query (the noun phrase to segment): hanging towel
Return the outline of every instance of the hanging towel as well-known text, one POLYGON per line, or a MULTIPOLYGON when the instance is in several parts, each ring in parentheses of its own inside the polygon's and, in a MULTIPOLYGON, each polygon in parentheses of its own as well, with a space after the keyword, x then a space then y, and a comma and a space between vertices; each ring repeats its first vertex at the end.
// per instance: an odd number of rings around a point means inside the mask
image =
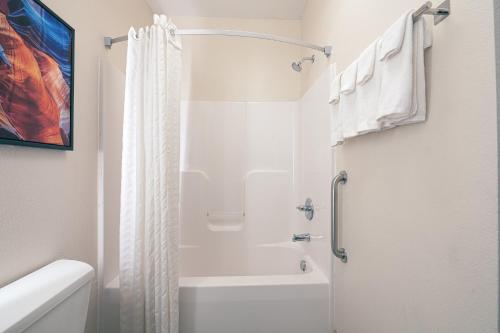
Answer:
POLYGON ((421 122, 426 120, 426 93, 425 76, 424 49, 432 46, 432 36, 424 17, 419 18, 416 22, 413 22, 413 16, 411 14, 408 19, 405 39, 401 52, 382 63, 384 79, 381 88, 381 101, 379 104, 379 120, 384 128, 387 128, 421 122), (399 65, 399 73, 410 73, 411 82, 406 76, 396 74, 398 69, 399 65), (394 90, 395 87, 400 90, 394 90), (388 80, 392 78, 392 82, 388 80), (399 103, 396 108, 396 103, 399 103))
POLYGON ((380 63, 377 59, 377 57, 380 51, 380 38, 369 46, 370 47, 365 50, 359 59, 358 64, 358 69, 356 95, 357 100, 356 104, 357 108, 357 120, 358 124, 357 131, 360 134, 364 134, 380 130, 381 128, 380 124, 377 120, 377 109, 380 91, 381 76, 380 63))
POLYGON ((429 38, 429 30, 424 17, 420 17, 414 24, 413 33, 413 81, 412 104, 409 117, 400 121, 395 125, 405 125, 425 121, 426 119, 426 91, 425 74, 424 53, 424 49, 430 47, 432 44, 432 38, 429 38))
POLYGON ((342 136, 345 138, 349 138, 358 135, 357 126, 356 91, 357 67, 357 61, 346 68, 342 75, 341 82, 341 88, 340 93, 341 93, 339 105, 339 120, 342 125, 342 136))
POLYGON ((403 46, 405 38, 405 35, 407 31, 408 19, 411 19, 413 23, 413 15, 414 10, 410 10, 400 17, 383 35, 381 41, 379 57, 380 61, 386 60, 392 56, 400 52, 403 46))
POLYGON ((330 95, 330 134, 330 142, 332 147, 343 143, 342 126, 339 115, 340 88, 340 84, 342 76, 342 73, 336 75, 336 64, 330 65, 330 80, 331 84, 330 95))
POLYGON ((358 60, 357 80, 356 82, 358 86, 366 83, 372 78, 375 67, 376 51, 377 47, 379 44, 379 39, 378 39, 370 45, 361 55, 358 60))
POLYGON ((333 79, 331 81, 330 94, 329 103, 332 104, 338 104, 340 100, 340 94, 341 78, 341 74, 337 75, 332 75, 333 79))
POLYGON ((426 16, 422 16, 419 18, 423 20, 424 38, 424 50, 432 46, 433 42, 433 32, 432 28, 433 26, 431 23, 429 26, 428 20, 424 17, 426 16))
POLYGON ((381 54, 379 58, 385 59, 380 62, 381 76, 380 90, 377 114, 377 119, 383 128, 392 128, 394 124, 409 118, 411 115, 414 81, 413 52, 413 11, 410 11, 401 18, 382 37, 380 50, 381 54), (398 52, 394 53, 395 48, 387 45, 396 45, 394 36, 404 36, 402 45, 398 52), (384 53, 389 54, 388 51, 392 52, 390 57, 384 56, 384 53), (403 20, 405 21, 405 26, 398 23, 403 20), (398 32, 396 28, 402 29, 398 32))
POLYGON ((339 104, 331 104, 330 107, 331 107, 330 118, 331 127, 330 142, 332 147, 342 144, 344 142, 344 138, 342 130, 342 124, 339 115, 339 104))
POLYGON ((342 75, 342 79, 340 83, 340 93, 345 94, 343 95, 349 94, 355 91, 356 87, 357 71, 357 62, 355 62, 348 66, 342 75))

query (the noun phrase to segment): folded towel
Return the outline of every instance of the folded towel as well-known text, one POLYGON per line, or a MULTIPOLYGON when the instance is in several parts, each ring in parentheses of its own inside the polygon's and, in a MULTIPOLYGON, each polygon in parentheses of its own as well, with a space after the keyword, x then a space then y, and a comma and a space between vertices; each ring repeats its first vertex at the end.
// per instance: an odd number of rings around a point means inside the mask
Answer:
POLYGON ((429 25, 427 20, 426 20, 424 16, 419 17, 422 19, 423 19, 424 39, 424 49, 426 49, 432 46, 433 42, 433 36, 432 29, 433 25, 429 25))
POLYGON ((407 30, 408 21, 409 19, 413 20, 413 15, 414 10, 410 10, 402 16, 383 34, 381 43, 380 48, 379 60, 386 60, 401 51, 407 30))
POLYGON ((343 128, 339 114, 339 104, 331 104, 330 121, 331 126, 330 137, 331 146, 333 147, 341 144, 344 142, 343 129, 343 128))
POLYGON ((340 90, 340 85, 342 73, 337 75, 336 64, 330 65, 330 80, 331 84, 330 97, 331 110, 330 111, 330 141, 332 147, 341 144, 343 141, 342 129, 342 125, 340 121, 339 112, 340 90))
POLYGON ((398 122, 396 125, 405 125, 425 121, 426 119, 426 93, 425 74, 424 53, 424 49, 431 46, 432 40, 428 38, 429 34, 428 33, 429 30, 424 17, 422 17, 414 23, 413 34, 413 83, 412 106, 409 117, 398 122))
MULTIPOLYGON (((357 100, 356 104, 357 108, 357 130, 359 134, 364 134, 381 130, 381 125, 377 120, 377 108, 380 94, 381 76, 381 62, 377 61, 373 61, 373 67, 370 79, 363 84, 359 84, 356 89, 356 94, 357 100)), ((373 49, 373 58, 376 59, 380 50, 380 38, 369 47, 373 49)), ((360 78, 359 74, 362 65, 358 64, 358 79, 360 78)))
POLYGON ((333 146, 342 143, 344 139, 376 131, 384 130, 398 126, 425 121, 426 117, 426 99, 424 49, 432 46, 432 34, 423 17, 413 23, 413 11, 408 11, 381 38, 370 45, 357 60, 342 73, 341 82, 332 83, 332 95, 337 104, 332 103, 332 123, 331 142, 333 146), (338 86, 340 86, 340 93, 337 93, 338 86))
POLYGON ((330 90, 330 94, 329 103, 332 104, 338 104, 340 100, 340 93, 341 79, 342 75, 340 74, 338 75, 332 75, 331 85, 330 90))
POLYGON ((353 63, 343 72, 341 82, 341 93, 339 107, 339 120, 342 125, 342 134, 343 138, 350 138, 358 135, 357 126, 357 105, 356 107, 357 99, 356 89, 357 69, 357 61, 353 63))
POLYGON ((340 93, 344 94, 345 95, 349 94, 355 91, 356 87, 357 71, 357 61, 356 61, 346 68, 347 69, 343 72, 341 81, 340 86, 340 93))
POLYGON ((357 86, 362 85, 369 81, 372 78, 375 66, 376 50, 379 44, 379 40, 374 41, 361 55, 358 60, 357 79, 357 86))
MULTIPOLYGON (((392 56, 379 63, 381 71, 381 80, 377 114, 377 119, 381 124, 383 128, 390 128, 396 123, 409 118, 411 114, 413 98, 414 78, 413 55, 413 11, 405 14, 398 22, 405 20, 405 26, 403 36, 403 43, 398 53, 393 53, 392 56)), ((394 31, 390 34, 385 33, 382 42, 380 52, 383 53, 387 51, 387 47, 384 49, 383 45, 388 43, 384 40, 385 36, 391 37, 388 41, 393 42, 392 36, 396 34, 394 26, 390 28, 394 31)))

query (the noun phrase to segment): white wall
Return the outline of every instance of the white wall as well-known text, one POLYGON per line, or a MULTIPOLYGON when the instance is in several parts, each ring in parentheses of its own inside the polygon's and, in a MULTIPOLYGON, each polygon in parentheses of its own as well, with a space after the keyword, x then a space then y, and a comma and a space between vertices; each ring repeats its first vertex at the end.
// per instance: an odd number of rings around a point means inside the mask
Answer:
MULTIPOLYGON (((102 39, 104 35, 120 35, 126 33, 131 24, 141 25, 151 21, 151 10, 142 0, 108 1, 91 0, 86 1, 45 0, 46 4, 76 29, 75 110, 75 152, 65 152, 28 148, 0 146, 0 176, 3 180, 0 195, 0 287, 56 259, 67 258, 85 261, 96 267, 97 255, 97 139, 98 118, 97 109, 98 57, 104 53, 102 39)), ((125 63, 124 45, 113 48, 112 60, 119 68, 125 63)), ((95 296, 93 298, 89 316, 87 332, 95 332, 96 325, 95 296)))
POLYGON ((218 259, 211 265, 244 265, 248 253, 254 251, 257 245, 290 241, 293 206, 293 181, 294 125, 298 107, 297 102, 255 102, 251 103, 233 102, 183 102, 182 113, 182 148, 181 242, 183 246, 195 246, 203 248, 204 252, 216 254, 218 259))
MULTIPOLYGON (((378 332, 497 332, 498 294, 497 131, 493 29, 493 1, 452 0, 452 15, 434 29, 434 45, 427 55, 429 118, 426 123, 399 128, 350 140, 335 150, 338 169, 346 169, 349 174, 348 184, 343 187, 342 207, 341 244, 349 252, 349 262, 345 265, 335 259, 335 325, 339 333, 378 332)), ((337 62, 341 71, 355 59, 362 50, 406 10, 420 6, 422 1, 396 0, 381 2, 365 0, 309 0, 302 23, 303 38, 319 43, 332 42, 335 50, 330 62, 337 62)), ((304 73, 303 90, 307 89, 329 63, 321 58, 311 71, 304 73)))

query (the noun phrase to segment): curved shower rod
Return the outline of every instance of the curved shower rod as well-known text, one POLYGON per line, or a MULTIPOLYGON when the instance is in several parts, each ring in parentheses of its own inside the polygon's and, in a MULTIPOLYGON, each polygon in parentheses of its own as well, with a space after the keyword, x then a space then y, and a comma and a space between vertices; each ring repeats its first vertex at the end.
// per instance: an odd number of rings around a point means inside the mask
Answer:
MULTIPOLYGON (((329 57, 332 52, 332 46, 321 46, 300 40, 296 39, 269 34, 265 34, 253 32, 233 30, 211 29, 179 29, 175 30, 173 29, 169 32, 173 35, 202 35, 227 36, 249 38, 268 40, 299 46, 320 51, 326 56, 329 57)), ((126 41, 128 40, 128 36, 121 36, 116 38, 104 37, 104 44, 106 48, 111 48, 113 44, 126 41)))
MULTIPOLYGON (((328 58, 332 53, 332 45, 322 46, 296 39, 269 34, 265 34, 253 32, 233 30, 211 29, 170 29, 170 35, 202 35, 225 36, 229 36, 249 38, 268 40, 299 46, 320 51, 328 58)), ((443 20, 450 15, 450 0, 446 0, 435 8, 433 8, 432 2, 428 1, 418 8, 413 15, 413 19, 416 20, 423 15, 433 15, 435 19, 435 24, 439 24, 443 20)), ((106 48, 111 48, 113 44, 126 41, 128 40, 128 36, 121 36, 116 38, 108 37, 104 37, 104 44, 106 48)))

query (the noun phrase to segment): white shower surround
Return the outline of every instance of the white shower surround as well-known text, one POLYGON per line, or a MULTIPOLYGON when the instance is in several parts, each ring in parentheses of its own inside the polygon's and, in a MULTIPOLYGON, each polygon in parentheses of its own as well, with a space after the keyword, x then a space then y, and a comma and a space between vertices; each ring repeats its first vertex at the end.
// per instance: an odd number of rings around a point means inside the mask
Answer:
POLYGON ((183 142, 181 165, 181 244, 185 246, 198 246, 208 253, 215 254, 213 265, 223 264, 220 259, 229 256, 233 258, 248 258, 251 253, 247 251, 258 245, 279 243, 289 241, 293 232, 291 223, 294 213, 293 182, 294 126, 299 104, 292 102, 246 103, 232 102, 186 102, 182 104, 183 142))
POLYGON ((263 102, 243 103, 221 102, 184 102, 182 108, 183 119, 184 157, 181 162, 182 178, 181 213, 181 333, 228 332, 330 332, 330 295, 331 257, 329 247, 329 182, 332 174, 331 151, 329 145, 329 106, 327 102, 329 73, 325 73, 301 100, 294 102, 263 102), (313 199, 318 212, 311 223, 293 208, 309 196, 313 199), (315 237, 311 243, 291 243, 291 235, 300 232, 309 232, 315 237), (210 211, 222 207, 236 214, 223 215, 219 212, 220 222, 214 224, 210 211), (303 274, 298 267, 301 260, 308 261, 309 271, 303 274))
MULTIPOLYGON (((322 333, 331 332, 330 288, 331 266, 329 227, 329 182, 332 174, 331 151, 329 145, 329 107, 327 103, 329 73, 325 73, 300 101, 288 102, 183 102, 181 106, 183 138, 187 135, 187 123, 196 135, 182 142, 184 152, 182 161, 180 279, 180 333, 286 332, 290 333, 301 332, 322 333), (217 196, 223 197, 229 193, 235 199, 223 202, 229 210, 244 211, 243 221, 232 223, 238 214, 222 215, 223 224, 214 223, 207 216, 208 205, 217 203, 217 196), (314 220, 310 222, 294 208, 309 196, 313 198, 316 209, 314 220), (226 188, 226 193, 209 181, 225 176, 232 185, 238 184, 237 179, 241 177, 238 190, 226 188), (308 232, 319 237, 308 243, 291 243, 292 233, 308 232), (303 274, 299 266, 301 260, 308 261, 308 270, 303 274), (210 177, 212 170, 223 171, 210 177), (227 164, 216 164, 225 157, 227 164)), ((106 286, 104 298, 106 310, 104 328, 106 332, 117 332, 114 324, 118 322, 117 301, 119 282, 117 277, 106 286)))

